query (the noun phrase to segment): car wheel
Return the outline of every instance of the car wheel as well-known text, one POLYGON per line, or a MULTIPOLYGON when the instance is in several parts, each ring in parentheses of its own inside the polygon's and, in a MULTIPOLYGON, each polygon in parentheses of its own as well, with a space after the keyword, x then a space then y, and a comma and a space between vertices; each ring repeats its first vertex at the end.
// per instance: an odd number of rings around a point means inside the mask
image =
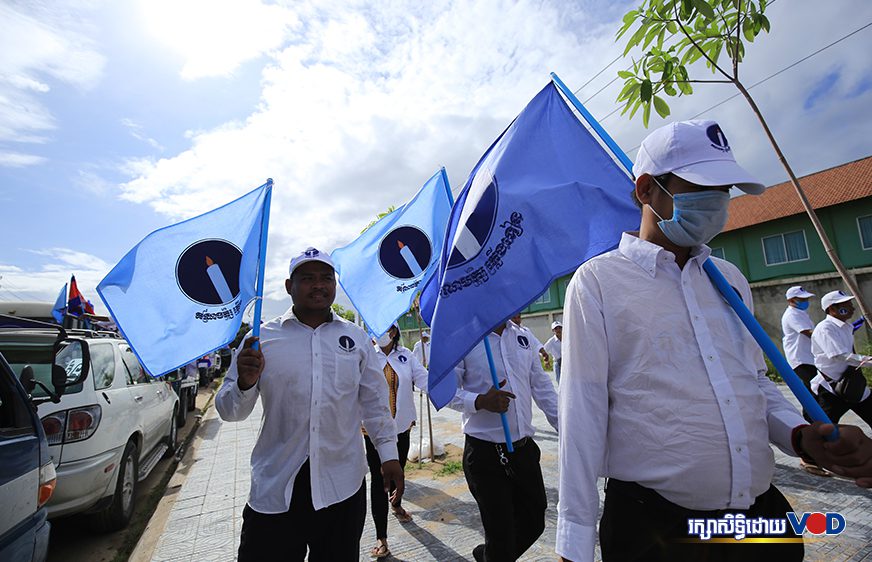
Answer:
POLYGON ((194 411, 196 407, 197 385, 188 389, 189 394, 188 405, 188 411, 194 411))
POLYGON ((186 423, 187 413, 189 410, 188 406, 189 396, 187 389, 184 389, 181 393, 179 397, 179 405, 178 410, 176 416, 176 422, 179 427, 184 427, 186 423))
MULTIPOLYGON (((177 433, 178 425, 177 423, 178 417, 175 410, 170 420, 170 427, 169 432, 166 438, 166 443, 168 447, 167 451, 164 454, 164 458, 171 458, 175 453, 178 446, 178 437, 177 433)), ((183 411, 180 404, 179 412, 183 411)))
POLYGON ((135 442, 131 440, 127 444, 122 455, 118 470, 118 477, 111 505, 102 511, 94 515, 91 522, 94 529, 101 532, 117 531, 126 527, 130 520, 134 511, 138 476, 138 449, 135 442))

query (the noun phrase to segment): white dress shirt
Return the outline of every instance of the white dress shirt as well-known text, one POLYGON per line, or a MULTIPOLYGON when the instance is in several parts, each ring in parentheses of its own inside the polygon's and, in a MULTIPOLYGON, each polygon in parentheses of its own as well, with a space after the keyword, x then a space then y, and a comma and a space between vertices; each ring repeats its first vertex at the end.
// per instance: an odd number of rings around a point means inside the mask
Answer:
POLYGON ((423 342, 419 341, 414 344, 412 353, 422 365, 425 364, 429 365, 430 358, 430 353, 431 345, 429 340, 424 345, 424 349, 426 352, 426 363, 424 360, 422 349, 422 343, 423 342))
POLYGON ((811 350, 811 338, 801 332, 814 329, 814 325, 807 312, 789 305, 782 316, 782 330, 783 336, 782 340, 785 356, 792 369, 803 364, 814 365, 814 357, 811 350))
MULTIPOLYGON (((596 485, 598 475, 638 483, 689 509, 708 510, 728 508, 745 509, 770 486, 775 463, 770 440, 786 453, 795 456, 791 446, 791 429, 806 422, 767 377, 761 350, 701 267, 711 250, 706 246, 696 247, 682 270, 670 251, 625 232, 618 249, 589 260, 577 270, 567 289, 563 320, 564 354, 560 387, 559 488, 557 554, 576 561, 593 560, 599 499, 596 485)), ((721 259, 712 259, 749 308, 753 301, 748 283, 735 266, 721 259)))
POLYGON ((251 487, 248 504, 257 512, 268 514, 282 513, 288 510, 297 473, 308 457, 311 480, 312 503, 316 510, 343 501, 358 491, 368 470, 360 428, 362 423, 383 461, 397 459, 397 431, 388 406, 388 389, 369 337, 362 329, 338 316, 314 329, 298 320, 290 308, 284 315, 261 326, 261 346, 265 359, 265 368, 257 384, 244 392, 239 389, 235 354, 222 386, 215 397, 216 410, 224 421, 243 421, 251 412, 259 396, 263 404, 263 418, 260 432, 251 456, 251 487))
POLYGON ((398 377, 398 385, 396 401, 396 411, 395 422, 398 433, 402 433, 409 430, 416 418, 414 398, 414 386, 426 392, 428 387, 428 372, 407 348, 400 346, 395 347, 388 356, 379 347, 375 346, 378 363, 383 371, 386 363, 390 363, 398 377))
POLYGON ((556 335, 553 335, 544 345, 544 350, 552 356, 554 360, 558 360, 562 358, 561 351, 561 340, 558 339, 556 335))
MULTIPOLYGON (((550 378, 543 371, 538 355, 537 340, 531 341, 525 332, 512 323, 508 321, 502 335, 492 333, 488 335, 498 379, 508 381, 501 389, 512 393, 517 397, 512 400, 506 413, 513 442, 525 437, 533 437, 536 428, 532 425, 532 400, 544 412, 550 424, 557 430, 557 396, 550 378)), ((475 401, 479 394, 485 394, 493 385, 484 343, 480 341, 455 368, 458 385, 457 393, 448 406, 462 413, 462 431, 467 435, 494 443, 505 443, 505 437, 500 415, 486 410, 476 410, 475 401)))
MULTIPOLYGON (((821 386, 834 395, 832 387, 820 372, 833 381, 839 381, 848 367, 856 367, 870 357, 853 353, 854 339, 854 333, 852 324, 840 320, 828 314, 814 329, 811 340, 811 347, 814 357, 814 363, 820 373, 811 381, 812 391, 817 395, 821 386)), ((867 386, 862 399, 869 398, 870 391, 867 386)))

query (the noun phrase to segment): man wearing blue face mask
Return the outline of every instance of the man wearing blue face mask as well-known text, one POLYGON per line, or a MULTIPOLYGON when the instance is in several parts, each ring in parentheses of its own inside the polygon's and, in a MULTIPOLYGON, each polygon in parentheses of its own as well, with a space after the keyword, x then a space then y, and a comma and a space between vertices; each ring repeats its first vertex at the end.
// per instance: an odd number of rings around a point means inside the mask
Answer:
MULTIPOLYGON (((579 268, 567 288, 563 320, 562 371, 559 393, 559 449, 560 477, 556 552, 566 560, 593 561, 599 505, 597 477, 607 477, 605 500, 599 525, 599 539, 603 561, 674 560, 802 560, 804 552, 802 542, 754 543, 741 546, 689 540, 689 520, 731 517, 783 519, 792 506, 772 484, 774 458, 770 442, 789 455, 803 456, 837 472, 856 478, 859 486, 872 487, 872 442, 856 427, 842 427, 840 440, 824 448, 823 439, 833 427, 808 424, 767 377, 761 350, 701 267, 711 252, 706 245, 725 225, 732 185, 749 194, 759 194, 765 188, 736 163, 724 133, 714 121, 675 122, 653 132, 642 142, 633 170, 636 179, 633 195, 641 210, 640 231, 624 233, 617 249, 592 259, 579 268)), ((711 258, 746 304, 753 307, 749 284, 734 264, 711 258)), ((797 538, 788 528, 779 538, 797 538)))
POLYGON ((810 391, 810 381, 817 373, 814 363, 814 357, 811 351, 811 338, 814 324, 808 314, 809 300, 814 294, 805 290, 800 286, 792 286, 785 292, 788 305, 782 317, 783 346, 785 357, 790 365, 810 391))

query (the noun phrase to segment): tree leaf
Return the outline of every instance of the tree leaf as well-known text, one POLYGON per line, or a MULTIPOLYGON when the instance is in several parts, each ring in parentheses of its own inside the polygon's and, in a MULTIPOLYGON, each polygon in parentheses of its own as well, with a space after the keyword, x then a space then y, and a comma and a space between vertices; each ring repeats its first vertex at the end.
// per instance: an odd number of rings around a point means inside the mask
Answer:
POLYGON ((666 117, 670 115, 670 108, 665 100, 658 96, 654 96, 653 101, 655 109, 660 117, 665 119, 666 117))
POLYGON ((693 0, 693 5, 702 16, 707 20, 711 20, 715 19, 715 13, 712 7, 704 0, 693 0))
POLYGON ((749 42, 753 42, 754 38, 754 23, 751 17, 747 17, 743 20, 742 27, 742 31, 744 36, 749 42))
POLYGON ((763 30, 765 30, 768 34, 770 31, 770 23, 767 17, 766 16, 761 14, 760 17, 760 22, 763 30))
POLYGON ((618 76, 623 79, 627 79, 633 77, 634 73, 630 71, 626 70, 622 70, 618 72, 618 76))
POLYGON ((641 41, 647 31, 648 25, 643 23, 630 39, 623 53, 624 56, 635 46, 641 41))
POLYGON ((652 94, 652 84, 650 80, 646 78, 646 79, 642 81, 641 86, 640 93, 640 97, 641 101, 646 103, 650 102, 652 94))
POLYGON ((644 127, 647 128, 649 123, 651 110, 651 103, 649 102, 644 105, 642 117, 644 127))

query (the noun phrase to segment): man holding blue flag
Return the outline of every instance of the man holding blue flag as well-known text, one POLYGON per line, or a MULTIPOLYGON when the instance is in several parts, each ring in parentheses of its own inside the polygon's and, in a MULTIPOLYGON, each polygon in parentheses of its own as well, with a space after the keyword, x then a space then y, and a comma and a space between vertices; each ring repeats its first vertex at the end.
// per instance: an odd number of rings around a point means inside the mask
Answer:
MULTIPOLYGON (((725 225, 732 185, 750 194, 761 193, 765 187, 738 166, 722 129, 713 121, 674 122, 651 133, 642 143, 633 170, 636 178, 633 195, 642 212, 639 232, 625 232, 617 249, 590 260, 577 270, 567 290, 563 321, 563 370, 560 388, 560 502, 558 508, 557 553, 566 560, 593 561, 599 502, 596 484, 598 475, 608 478, 599 535, 603 561, 660 560, 802 560, 802 540, 787 527, 787 534, 767 536, 795 541, 749 544, 743 548, 693 539, 688 533, 689 520, 731 517, 782 519, 793 508, 772 483, 774 460, 770 442, 786 453, 807 458, 839 474, 857 479, 859 486, 872 487, 872 443, 857 427, 841 426, 838 441, 824 442, 834 428, 817 422, 809 426, 767 377, 761 350, 702 269, 711 252, 707 244, 725 225)), ((753 304, 749 285, 738 269, 727 261, 711 258, 749 308, 753 304)))
POLYGON ((485 543, 477 546, 472 552, 476 561, 494 561, 517 560, 544 532, 547 501, 540 463, 540 449, 533 439, 536 429, 532 424, 532 400, 543 411, 552 427, 557 430, 557 396, 550 378, 543 370, 539 358, 540 343, 514 322, 509 321, 486 336, 491 347, 499 381, 499 390, 492 385, 488 356, 483 343, 479 343, 456 367, 457 394, 448 406, 462 413, 462 429, 465 436, 463 467, 468 486, 478 505, 485 533, 485 543), (514 453, 507 449, 499 414, 507 415, 514 453))
POLYGON ((244 511, 238 558, 241 562, 269 560, 306 560, 328 562, 357 560, 366 512, 365 478, 367 462, 360 430, 362 424, 380 459, 384 488, 394 505, 399 505, 404 489, 403 471, 397 456, 397 428, 388 406, 388 388, 367 332, 331 312, 337 286, 331 256, 311 247, 291 261, 285 287, 294 304, 283 316, 263 324, 260 339, 247 335, 243 347, 235 356, 215 400, 216 409, 224 421, 243 421, 250 415, 259 397, 263 404, 263 422, 251 456, 252 476, 249 498, 244 511))

